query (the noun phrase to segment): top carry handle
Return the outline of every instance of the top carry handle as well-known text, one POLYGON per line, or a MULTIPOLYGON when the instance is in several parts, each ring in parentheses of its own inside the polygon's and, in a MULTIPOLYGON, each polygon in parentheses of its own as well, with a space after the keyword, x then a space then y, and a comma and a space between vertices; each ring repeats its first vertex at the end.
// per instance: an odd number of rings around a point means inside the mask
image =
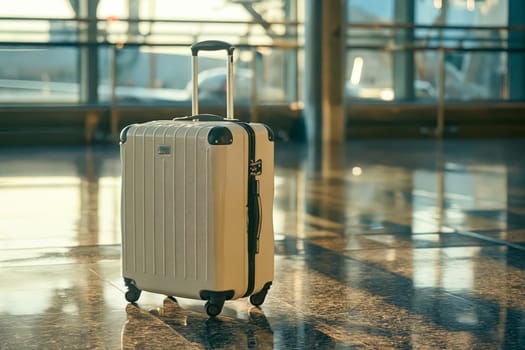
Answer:
POLYGON ((227 119, 233 119, 233 55, 234 47, 227 42, 215 40, 209 40, 196 43, 191 46, 192 56, 193 91, 192 98, 192 116, 198 116, 198 54, 199 50, 208 51, 226 50, 228 55, 227 60, 227 119))

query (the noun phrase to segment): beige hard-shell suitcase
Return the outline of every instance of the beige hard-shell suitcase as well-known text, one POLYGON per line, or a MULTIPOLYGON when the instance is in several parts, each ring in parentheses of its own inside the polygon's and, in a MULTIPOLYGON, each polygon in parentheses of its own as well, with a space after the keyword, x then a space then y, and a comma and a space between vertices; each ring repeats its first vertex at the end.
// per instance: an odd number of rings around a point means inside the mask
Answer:
POLYGON ((192 46, 193 66, 193 88, 192 116, 130 125, 121 131, 122 191, 122 274, 127 287, 126 298, 129 302, 138 301, 142 290, 168 295, 206 300, 206 311, 211 317, 221 313, 225 300, 250 296, 250 302, 258 306, 262 304, 273 280, 274 248, 272 211, 274 184, 274 144, 272 131, 265 125, 258 123, 246 123, 233 119, 233 46, 220 41, 203 41, 192 46), (227 79, 227 118, 198 114, 197 59, 199 50, 224 50, 228 52, 227 79))

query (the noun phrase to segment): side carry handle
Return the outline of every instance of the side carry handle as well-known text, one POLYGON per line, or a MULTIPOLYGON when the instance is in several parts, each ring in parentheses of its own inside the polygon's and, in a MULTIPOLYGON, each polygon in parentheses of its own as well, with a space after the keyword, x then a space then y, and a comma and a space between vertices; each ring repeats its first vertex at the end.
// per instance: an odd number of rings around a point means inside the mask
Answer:
MULTIPOLYGON (((208 40, 204 41, 198 42, 191 46, 192 56, 192 79, 193 83, 192 102, 192 116, 198 116, 198 51, 212 51, 225 50, 227 53, 227 82, 226 86, 227 90, 226 92, 227 98, 227 112, 226 119, 234 119, 233 112, 233 55, 234 47, 227 42, 215 40, 208 40)), ((198 121, 198 118, 194 119, 198 121)))
POLYGON ((173 118, 174 121, 198 121, 196 120, 205 121, 210 121, 214 122, 217 121, 219 122, 227 120, 224 117, 216 115, 210 114, 199 114, 201 115, 196 115, 180 117, 173 118))

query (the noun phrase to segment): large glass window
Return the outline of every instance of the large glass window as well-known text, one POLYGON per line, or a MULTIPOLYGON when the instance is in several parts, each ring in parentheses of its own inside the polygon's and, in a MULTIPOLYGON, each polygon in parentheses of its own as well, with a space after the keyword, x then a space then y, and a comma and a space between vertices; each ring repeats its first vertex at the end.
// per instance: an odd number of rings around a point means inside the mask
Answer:
MULTIPOLYGON (((35 0, 23 0, 6 4, 0 8, 0 17, 4 18, 0 23, 0 51, 0 103, 114 103, 121 104, 180 103, 189 105, 191 90, 189 86, 191 75, 189 45, 199 40, 212 39, 228 41, 237 46, 235 80, 236 102, 240 104, 287 103, 298 99, 298 86, 288 81, 297 81, 298 69, 298 24, 287 22, 297 20, 298 4, 302 0, 280 0, 268 2, 240 2, 224 0, 195 0, 182 5, 170 0, 100 0, 91 18, 68 0, 39 1, 35 0)), ((225 58, 204 52, 199 62, 203 104, 224 104, 225 58)))
POLYGON ((368 99, 390 101, 394 99, 393 66, 392 53, 388 51, 379 49, 365 49, 368 45, 376 48, 388 46, 392 41, 393 30, 388 28, 374 28, 373 25, 382 24, 392 24, 394 20, 394 0, 347 0, 347 20, 350 25, 350 29, 348 33, 348 43, 350 48, 347 52, 347 72, 345 88, 346 99, 368 99))
POLYGON ((73 17, 74 13, 68 1, 60 0, 52 0, 44 2, 36 0, 22 0, 2 3, 0 10, 0 17, 5 18, 0 21, 0 42, 8 43, 12 41, 13 45, 0 45, 0 103, 14 104, 31 102, 42 103, 79 103, 78 93, 79 89, 77 67, 78 53, 76 49, 71 47, 19 45, 23 43, 44 43, 64 39, 65 32, 76 24, 53 19, 63 19, 73 17), (45 21, 41 18, 50 18, 45 21))
POLYGON ((507 47, 508 0, 427 0, 409 1, 347 0, 348 19, 346 95, 350 101, 364 99, 383 101, 417 100, 435 102, 438 97, 441 71, 444 71, 444 98, 449 101, 494 100, 507 99, 507 47))
POLYGON ((433 91, 438 91, 440 69, 444 70, 444 88, 445 99, 464 101, 468 100, 499 99, 504 99, 508 97, 505 89, 507 55, 504 50, 508 34, 505 30, 497 28, 508 26, 508 0, 489 1, 457 0, 450 1, 440 0, 421 0, 416 2, 415 17, 415 24, 428 27, 416 28, 417 45, 433 47, 445 47, 449 49, 441 58, 438 50, 425 50, 416 52, 416 79, 427 86, 433 91), (436 26, 431 28, 427 26, 436 26))
POLYGON ((0 103, 8 104, 31 103, 79 103, 79 80, 77 67, 78 59, 78 49, 70 47, 17 47, 11 46, 9 47, 0 47, 0 103))
MULTIPOLYGON (((189 105, 190 62, 188 46, 197 40, 216 39, 230 41, 237 46, 235 92, 237 104, 284 104, 300 100, 302 88, 301 26, 295 23, 304 9, 303 0, 249 1, 212 0, 194 0, 182 6, 171 0, 100 0, 96 9, 97 25, 93 26, 86 16, 73 6, 77 2, 66 0, 21 0, 4 3, 0 9, 0 104, 35 103, 111 103, 113 95, 117 104, 136 104, 165 103, 189 105), (91 93, 97 91, 97 96, 86 97, 86 91, 91 93)), ((347 0, 347 44, 345 92, 348 100, 399 101, 437 101, 440 83, 440 71, 444 72, 444 96, 447 101, 508 100, 508 69, 510 56, 522 53, 507 54, 508 38, 508 0, 347 0), (446 48, 442 56, 439 48, 446 48)), ((204 103, 223 104, 225 75, 221 70, 224 66, 223 57, 203 54, 200 66, 204 103)))

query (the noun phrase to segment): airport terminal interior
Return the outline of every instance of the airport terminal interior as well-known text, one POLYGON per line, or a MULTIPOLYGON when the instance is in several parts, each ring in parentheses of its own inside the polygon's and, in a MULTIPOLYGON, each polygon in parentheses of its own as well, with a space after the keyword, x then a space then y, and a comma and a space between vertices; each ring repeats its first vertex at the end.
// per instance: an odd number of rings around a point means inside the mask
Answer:
POLYGON ((0 5, 0 349, 515 349, 525 349, 525 2, 518 0, 195 0, 185 3, 166 0, 23 0, 0 5), (246 122, 263 123, 273 130, 275 155, 273 212, 274 278, 263 305, 253 306, 248 297, 226 301, 220 315, 210 318, 205 309, 205 301, 144 291, 136 302, 128 302, 122 272, 122 192, 121 132, 126 125, 192 115, 192 98, 198 97, 200 113, 226 115, 227 72, 225 52, 199 53, 197 96, 193 96, 191 45, 202 40, 224 40, 234 45, 234 117, 246 122))

